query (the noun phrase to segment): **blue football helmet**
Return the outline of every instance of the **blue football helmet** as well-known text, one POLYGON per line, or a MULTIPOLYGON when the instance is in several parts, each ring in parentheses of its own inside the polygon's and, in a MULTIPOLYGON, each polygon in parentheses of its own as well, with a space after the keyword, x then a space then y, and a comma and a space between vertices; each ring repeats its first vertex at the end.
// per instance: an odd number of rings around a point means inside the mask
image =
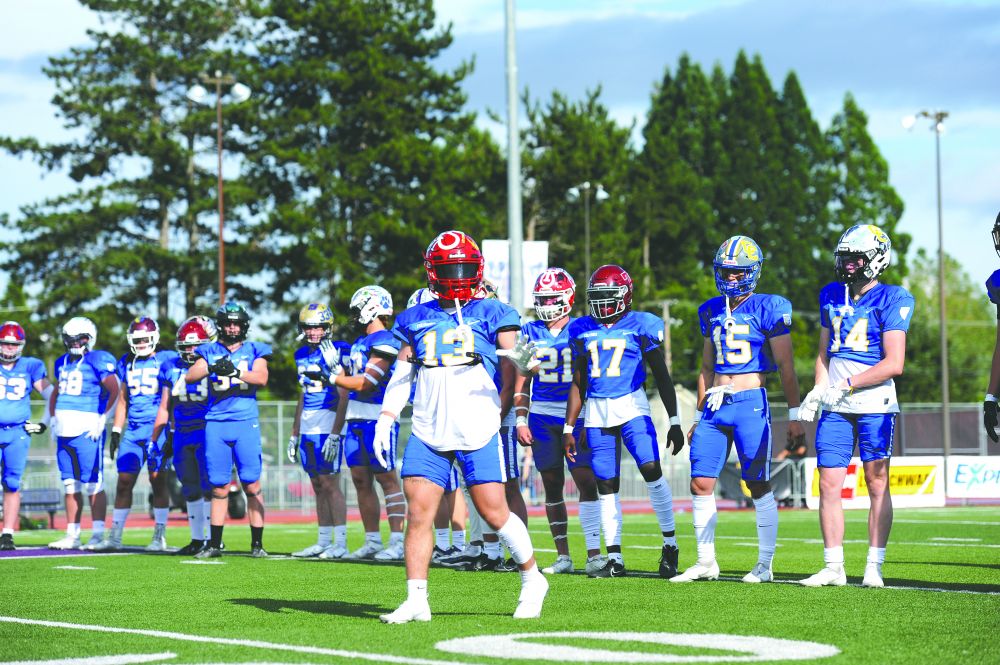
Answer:
POLYGON ((753 292, 759 280, 764 257, 757 243, 747 236, 739 235, 727 239, 720 247, 716 254, 713 264, 717 289, 723 296, 736 297, 748 294, 753 292), (727 278, 727 274, 733 272, 742 273, 737 280, 731 280, 727 278))

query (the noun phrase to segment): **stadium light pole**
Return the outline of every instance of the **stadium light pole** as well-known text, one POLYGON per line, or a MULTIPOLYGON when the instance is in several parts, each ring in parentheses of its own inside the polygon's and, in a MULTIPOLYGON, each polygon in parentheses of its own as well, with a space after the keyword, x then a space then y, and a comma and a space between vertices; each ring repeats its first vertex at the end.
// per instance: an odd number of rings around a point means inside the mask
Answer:
POLYGON ((510 289, 510 304, 520 315, 523 311, 523 236, 520 145, 518 126, 517 71, 515 36, 516 30, 514 0, 505 0, 505 29, 507 120, 507 148, 508 222, 510 289))
MULTIPOLYGON (((217 154, 218 166, 217 171, 218 227, 218 264, 220 305, 224 304, 226 299, 225 273, 224 226, 224 192, 222 167, 223 153, 222 103, 239 103, 247 100, 252 93, 249 87, 237 81, 233 75, 216 70, 213 77, 203 72, 199 77, 203 85, 215 85, 215 98, 217 133, 217 154), (223 86, 230 88, 229 99, 223 100, 223 86)), ((203 104, 211 103, 207 89, 201 84, 195 84, 186 91, 187 98, 196 103, 203 104)))
POLYGON ((947 478, 947 463, 951 450, 950 405, 949 370, 946 313, 945 270, 945 258, 943 246, 943 229, 941 175, 940 136, 944 129, 943 121, 950 113, 940 110, 929 111, 922 110, 915 114, 907 116, 902 119, 903 128, 912 129, 919 117, 932 120, 931 128, 935 135, 936 179, 936 198, 937 202, 939 285, 938 283, 942 389, 942 415, 943 449, 945 460, 945 474, 947 478))
POLYGON ((589 281, 591 273, 590 263, 591 255, 590 226, 590 193, 593 188, 595 203, 600 202, 608 199, 610 195, 601 184, 592 185, 588 180, 567 190, 567 200, 573 203, 578 202, 582 197, 584 208, 585 260, 585 279, 589 281))

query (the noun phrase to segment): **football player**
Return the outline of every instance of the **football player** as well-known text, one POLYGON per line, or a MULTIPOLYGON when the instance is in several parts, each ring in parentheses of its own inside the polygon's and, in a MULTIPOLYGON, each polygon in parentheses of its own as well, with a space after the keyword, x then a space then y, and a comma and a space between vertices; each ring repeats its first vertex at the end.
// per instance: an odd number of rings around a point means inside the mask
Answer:
POLYGON ((798 420, 799 389, 794 370, 790 331, 792 304, 781 296, 755 293, 765 256, 750 237, 739 235, 727 239, 718 250, 713 262, 716 285, 720 295, 705 302, 699 309, 699 322, 704 339, 701 369, 698 381, 698 402, 703 410, 696 413, 690 441, 692 512, 697 544, 697 563, 670 580, 675 583, 718 578, 719 570, 715 554, 716 507, 714 489, 734 441, 742 473, 755 505, 759 550, 757 563, 742 581, 749 583, 771 582, 778 527, 778 508, 770 487, 771 419, 765 389, 767 374, 778 370, 790 413, 788 440, 804 445, 804 429, 798 420))
POLYGON ((200 558, 216 558, 222 555, 221 545, 228 506, 228 487, 234 462, 247 500, 247 509, 251 532, 251 557, 263 558, 268 555, 262 544, 264 524, 264 506, 260 480, 262 469, 262 451, 256 391, 268 384, 268 363, 272 353, 270 345, 246 340, 251 320, 246 308, 234 302, 226 302, 217 310, 215 319, 219 341, 199 346, 195 352, 198 358, 184 376, 188 384, 199 384, 207 375, 210 380, 206 415, 205 442, 207 472, 212 489, 210 545, 194 555, 200 558))
POLYGON ((47 378, 45 364, 37 358, 23 356, 26 339, 25 331, 17 322, 7 321, 0 325, 0 480, 3 486, 3 529, 0 535, 0 551, 15 549, 13 534, 18 519, 20 503, 20 483, 26 464, 31 435, 45 433, 49 423, 49 411, 46 407, 39 422, 31 422, 30 397, 34 389, 48 402, 53 389, 47 378))
POLYGON ((403 522, 406 512, 404 496, 396 472, 396 440, 398 425, 394 426, 391 434, 392 450, 381 460, 374 455, 375 426, 381 407, 389 374, 400 348, 399 342, 388 328, 393 309, 391 294, 382 287, 370 285, 357 289, 350 301, 351 319, 360 334, 351 347, 349 358, 345 358, 349 372, 341 372, 339 363, 329 380, 340 390, 340 399, 346 403, 339 406, 334 431, 340 431, 345 421, 344 455, 350 470, 365 531, 365 541, 362 546, 347 555, 349 559, 403 560, 403 522), (390 530, 390 544, 384 548, 379 527, 380 505, 372 480, 377 481, 383 491, 390 530))
MULTIPOLYGON (((998 415, 997 394, 1000 389, 1000 325, 997 326, 997 338, 993 354, 988 387, 983 406, 984 420, 984 427, 991 440, 996 442, 1000 441, 997 431, 998 423, 998 415)), ((1000 270, 996 270, 987 280, 986 285, 991 302, 997 306, 997 317, 1000 322, 1000 270)), ((1000 256, 1000 213, 998 213, 992 232, 995 249, 1000 256)))
POLYGON ((339 392, 324 379, 332 372, 326 361, 332 348, 337 359, 350 353, 350 345, 340 341, 332 341, 331 336, 334 317, 329 307, 322 303, 310 303, 300 310, 298 324, 301 339, 306 343, 295 352, 295 360, 302 392, 298 401, 287 451, 289 461, 300 459, 303 469, 309 477, 315 494, 318 526, 318 539, 315 544, 293 553, 293 557, 333 559, 342 558, 346 553, 346 502, 340 483, 340 473, 342 460, 340 431, 333 429, 339 392))
POLYGON ((205 432, 209 382, 207 375, 197 383, 189 384, 185 381, 186 372, 198 359, 197 348, 217 341, 216 324, 208 317, 196 315, 185 320, 178 328, 176 342, 177 354, 162 364, 158 376, 160 400, 151 440, 158 440, 165 428, 172 430, 173 464, 185 498, 192 541, 177 551, 179 555, 195 555, 209 545, 211 486, 208 480, 205 452, 205 432))
MULTIPOLYGON (((533 289, 534 310, 538 319, 522 325, 522 333, 536 345, 536 357, 541 361, 532 378, 519 374, 515 395, 517 435, 519 443, 530 447, 535 466, 539 471, 544 485, 546 514, 557 553, 556 562, 542 570, 548 574, 570 573, 575 571, 567 540, 568 517, 563 495, 565 454, 561 437, 569 390, 572 383, 572 351, 569 345, 568 328, 572 320, 570 316, 575 300, 575 281, 563 268, 548 268, 537 277, 533 289)), ((583 420, 578 418, 574 432, 577 443, 577 454, 573 461, 568 462, 570 472, 579 491, 579 517, 584 535, 590 569, 600 569, 600 513, 595 476, 591 467, 591 455, 583 430, 583 420)))
POLYGON ((146 547, 146 551, 166 551, 165 534, 170 501, 166 471, 169 466, 172 454, 170 439, 161 428, 157 438, 152 438, 154 423, 159 409, 161 394, 159 375, 162 367, 177 356, 175 352, 158 348, 160 335, 158 323, 150 317, 143 316, 134 319, 128 326, 126 338, 130 351, 118 360, 116 371, 119 381, 123 387, 122 398, 117 405, 110 437, 110 459, 116 460, 118 475, 111 530, 106 539, 94 549, 115 550, 121 547, 123 534, 133 501, 133 490, 141 468, 146 465, 153 494, 154 531, 151 542, 146 547), (127 429, 122 433, 127 418, 127 429))
POLYGON ((87 491, 93 520, 92 536, 82 548, 91 550, 103 542, 107 502, 103 484, 103 449, 108 417, 115 409, 120 390, 115 370, 115 359, 109 352, 94 349, 98 333, 93 322, 85 317, 72 317, 62 327, 62 339, 67 352, 55 361, 56 384, 49 400, 49 409, 52 416, 51 430, 57 441, 57 461, 66 491, 67 529, 64 537, 49 544, 52 549, 80 549, 80 520, 82 513, 82 492, 87 491))
POLYGON ((914 309, 914 297, 903 287, 879 283, 878 278, 891 263, 891 241, 886 232, 874 225, 854 225, 841 236, 834 254, 837 280, 819 292, 821 326, 814 387, 803 402, 799 415, 809 421, 822 409, 816 433, 816 444, 820 491, 820 522, 824 543, 824 569, 800 582, 805 586, 846 585, 843 550, 844 522, 841 493, 855 447, 859 448, 870 502, 868 555, 862 584, 867 587, 884 587, 881 571, 893 516, 888 476, 898 406, 894 378, 903 372, 907 332, 914 309))
POLYGON ((622 512, 618 496, 620 477, 620 450, 623 443, 633 457, 646 483, 663 538, 659 568, 660 576, 668 579, 677 574, 678 549, 676 542, 671 489, 661 470, 657 438, 643 385, 646 377, 644 362, 653 374, 660 397, 671 419, 667 437, 675 456, 684 444, 675 392, 663 352, 664 322, 650 313, 632 311, 633 282, 628 273, 619 265, 603 265, 591 275, 588 287, 589 315, 573 320, 567 330, 573 363, 573 383, 569 390, 563 429, 563 443, 568 460, 575 462, 578 452, 575 434, 584 396, 587 400, 585 429, 598 491, 602 525, 608 556, 603 562, 599 560, 586 572, 593 577, 619 577, 625 574, 621 545, 622 512))
POLYGON ((432 521, 447 485, 453 463, 458 463, 479 513, 509 549, 521 572, 521 591, 514 618, 538 618, 549 585, 537 568, 527 527, 507 506, 504 485, 507 479, 500 436, 502 386, 496 383, 501 352, 519 367, 528 368, 531 356, 514 348, 520 325, 518 313, 496 299, 472 299, 482 279, 484 260, 478 245, 463 232, 446 230, 431 242, 424 255, 429 285, 439 299, 407 309, 397 317, 393 331, 402 344, 375 429, 375 455, 381 459, 393 451, 392 434, 398 416, 408 399, 411 380, 417 383, 413 409, 412 432, 405 449, 402 470, 408 506, 405 552, 408 595, 396 611, 380 616, 385 623, 402 623, 432 619, 427 594, 427 573, 433 546, 432 521))

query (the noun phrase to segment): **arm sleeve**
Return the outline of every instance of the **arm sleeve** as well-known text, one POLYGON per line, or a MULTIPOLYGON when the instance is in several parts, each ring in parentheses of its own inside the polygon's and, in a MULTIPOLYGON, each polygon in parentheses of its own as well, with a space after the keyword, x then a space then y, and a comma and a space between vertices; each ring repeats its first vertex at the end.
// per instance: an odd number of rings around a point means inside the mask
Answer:
POLYGON ((398 419, 399 415, 409 400, 411 385, 416 368, 411 362, 396 362, 386 388, 382 404, 382 410, 393 414, 398 419))

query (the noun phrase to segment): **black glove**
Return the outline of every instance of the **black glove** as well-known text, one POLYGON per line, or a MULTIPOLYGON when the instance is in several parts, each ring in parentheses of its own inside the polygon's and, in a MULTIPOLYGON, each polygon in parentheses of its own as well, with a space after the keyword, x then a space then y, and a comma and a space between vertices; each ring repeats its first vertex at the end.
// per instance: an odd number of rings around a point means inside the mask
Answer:
POLYGON ((222 377, 229 377, 238 378, 241 372, 237 369, 228 356, 224 356, 218 360, 209 367, 209 370, 217 376, 222 377))
POLYGON ((119 432, 112 430, 110 437, 110 448, 109 452, 111 461, 115 459, 116 453, 119 447, 121 436, 121 432, 119 432))
POLYGON ((37 423, 29 422, 25 422, 23 426, 24 430, 30 435, 34 435, 43 434, 47 429, 47 424, 39 422, 37 423))
POLYGON ((168 459, 172 457, 172 452, 173 438, 174 434, 173 430, 167 429, 165 436, 165 441, 163 446, 161 449, 161 453, 163 458, 168 459))
POLYGON ((807 448, 805 441, 805 434, 803 434, 798 436, 790 437, 787 442, 786 448, 787 456, 796 459, 800 459, 806 456, 807 448))
POLYGON ((998 420, 998 405, 996 401, 986 400, 983 405, 984 417, 984 425, 987 434, 993 442, 997 443, 1000 439, 997 434, 998 420))
POLYGON ((668 445, 673 446, 672 455, 677 455, 683 447, 685 442, 685 437, 680 425, 671 425, 667 435, 668 445))
POLYGON ((323 383, 327 383, 330 375, 326 372, 319 370, 308 370, 301 372, 301 375, 310 381, 317 381, 323 383))

